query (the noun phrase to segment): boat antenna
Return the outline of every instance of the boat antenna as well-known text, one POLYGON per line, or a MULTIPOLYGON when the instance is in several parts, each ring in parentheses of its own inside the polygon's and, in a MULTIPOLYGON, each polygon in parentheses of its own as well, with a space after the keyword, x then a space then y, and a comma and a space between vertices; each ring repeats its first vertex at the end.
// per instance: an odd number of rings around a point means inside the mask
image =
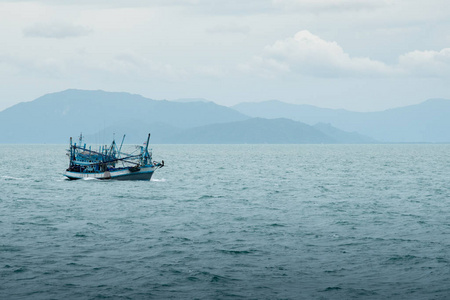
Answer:
POLYGON ((118 156, 119 158, 120 156, 120 154, 122 147, 126 134, 124 134, 123 137, 120 147, 118 153, 119 151, 118 156))
POLYGON ((150 138, 151 134, 149 132, 146 144, 145 152, 147 152, 150 138))
POLYGON ((73 151, 74 151, 72 143, 72 137, 70 137, 70 160, 69 167, 71 166, 73 158, 73 151))
POLYGON ((145 148, 145 151, 141 154, 143 154, 143 162, 146 163, 148 158, 150 158, 150 162, 151 160, 151 159, 148 153, 148 147, 150 138, 150 134, 149 132, 145 148))

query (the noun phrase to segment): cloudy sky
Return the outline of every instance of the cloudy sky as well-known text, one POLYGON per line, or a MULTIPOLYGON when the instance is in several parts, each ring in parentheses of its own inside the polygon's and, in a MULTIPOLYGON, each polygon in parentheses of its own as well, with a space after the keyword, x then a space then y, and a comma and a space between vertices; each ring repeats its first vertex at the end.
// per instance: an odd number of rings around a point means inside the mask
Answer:
POLYGON ((131 92, 155 99, 204 98, 223 105, 231 105, 243 102, 276 99, 287 102, 361 111, 372 111, 418 103, 430 98, 450 98, 450 11, 446 0, 163 0, 81 0, 75 1, 53 0, 8 1, 0 0, 0 111, 21 101, 30 101, 44 94, 71 88, 131 92))

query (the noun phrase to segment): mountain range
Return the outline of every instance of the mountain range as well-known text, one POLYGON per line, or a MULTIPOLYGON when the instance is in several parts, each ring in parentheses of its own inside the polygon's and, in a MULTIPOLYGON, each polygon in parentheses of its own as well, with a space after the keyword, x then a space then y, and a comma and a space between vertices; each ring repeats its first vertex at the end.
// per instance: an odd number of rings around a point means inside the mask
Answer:
POLYGON ((164 127, 164 132, 216 123, 240 121, 249 117, 232 109, 209 102, 174 102, 163 100, 154 100, 145 98, 139 95, 98 91, 74 90, 67 90, 61 92, 48 94, 29 102, 20 103, 0 112, 0 142, 13 143, 60 143, 68 139, 68 135, 79 135, 81 131, 86 134, 95 134, 100 131, 110 128, 117 133, 122 132, 120 128, 124 126, 128 129, 138 129, 143 127, 146 133, 152 128, 151 124, 158 124, 159 128, 164 127))
POLYGON ((70 136, 76 137, 82 132, 89 143, 109 143, 114 134, 127 134, 126 143, 141 143, 149 131, 152 132, 152 143, 297 143, 366 143, 389 142, 450 142, 450 135, 446 130, 450 124, 446 117, 450 112, 450 101, 442 99, 429 100, 417 105, 377 112, 364 113, 329 109, 306 105, 289 104, 278 101, 268 101, 256 103, 242 103, 228 108, 200 98, 188 98, 171 101, 150 99, 134 94, 99 91, 71 90, 48 94, 29 102, 20 103, 0 112, 0 143, 66 143, 70 136))
POLYGON ((272 118, 278 118, 282 117, 303 122, 307 124, 312 125, 322 122, 331 124, 333 126, 345 131, 356 131, 361 134, 371 137, 381 142, 390 143, 446 143, 450 142, 450 117, 450 100, 442 99, 431 99, 416 105, 413 105, 376 112, 356 112, 340 109, 333 109, 321 108, 309 105, 300 105, 284 103, 276 100, 253 103, 242 103, 231 107, 236 110, 251 117, 272 118))

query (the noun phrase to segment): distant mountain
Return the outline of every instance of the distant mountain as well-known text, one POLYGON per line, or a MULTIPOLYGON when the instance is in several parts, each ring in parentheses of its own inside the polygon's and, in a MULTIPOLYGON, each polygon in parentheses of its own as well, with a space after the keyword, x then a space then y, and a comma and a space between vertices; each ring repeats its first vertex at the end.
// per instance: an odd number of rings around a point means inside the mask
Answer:
POLYGON ((126 143, 142 143, 148 132, 152 133, 152 143, 361 143, 388 142, 450 142, 450 100, 434 99, 415 105, 378 112, 369 112, 365 113, 321 108, 308 105, 289 104, 278 101, 269 101, 258 103, 243 103, 230 108, 197 99, 180 102, 148 99, 141 96, 127 93, 114 93, 101 91, 68 90, 45 95, 33 101, 18 104, 0 112, 0 143, 66 143, 70 136, 76 137, 82 132, 91 143, 109 143, 113 135, 119 140, 123 134, 127 134, 126 143))
POLYGON ((344 132, 329 125, 325 125, 321 130, 320 126, 315 127, 288 119, 272 119, 254 118, 249 120, 227 123, 215 124, 198 127, 185 130, 173 136, 162 139, 166 143, 219 144, 241 144, 245 143, 258 144, 302 144, 306 143, 310 144, 325 143, 367 143, 375 141, 357 134, 344 132))
POLYGON ((202 102, 181 103, 162 100, 153 100, 127 93, 116 93, 100 91, 68 90, 45 95, 33 101, 21 103, 0 112, 0 142, 7 143, 58 143, 66 141, 71 136, 75 136, 82 132, 86 134, 93 134, 110 127, 117 128, 119 124, 130 124, 137 123, 142 124, 144 131, 148 132, 153 127, 148 124, 165 124, 169 127, 184 129, 215 123, 239 121, 250 118, 230 108, 218 105, 211 102, 206 103, 202 102))
POLYGON ((188 103, 195 102, 205 102, 203 103, 213 102, 208 100, 207 100, 203 98, 178 98, 180 99, 171 100, 174 102, 188 103))
POLYGON ((368 136, 382 142, 418 142, 445 143, 450 142, 450 117, 450 100, 440 99, 431 99, 420 104, 403 107, 377 112, 355 112, 339 109, 329 109, 316 107, 308 105, 298 105, 285 103, 278 101, 268 101, 256 103, 244 103, 236 105, 232 107, 240 112, 253 117, 272 118, 288 118, 306 123, 312 125, 319 123, 328 123, 335 127, 347 131, 356 131, 361 134, 368 136))
POLYGON ((356 132, 350 132, 344 131, 332 126, 331 124, 318 123, 312 127, 331 137, 340 143, 349 144, 359 144, 363 143, 366 144, 379 143, 375 139, 362 135, 356 132))
POLYGON ((322 108, 310 105, 285 103, 277 100, 268 100, 270 101, 256 102, 248 102, 242 103, 232 106, 232 108, 242 113, 251 117, 270 118, 286 118, 303 122, 312 125, 322 122, 323 123, 329 123, 329 118, 333 118, 337 115, 346 114, 346 113, 353 114, 350 111, 322 108))
POLYGON ((146 140, 148 133, 151 133, 151 138, 150 142, 153 144, 164 143, 167 138, 181 133, 184 130, 164 123, 146 123, 139 121, 135 121, 131 122, 120 122, 92 134, 85 135, 85 141, 96 144, 109 144, 114 136, 116 141, 121 140, 124 134, 126 135, 125 142, 127 144, 141 144, 146 140))

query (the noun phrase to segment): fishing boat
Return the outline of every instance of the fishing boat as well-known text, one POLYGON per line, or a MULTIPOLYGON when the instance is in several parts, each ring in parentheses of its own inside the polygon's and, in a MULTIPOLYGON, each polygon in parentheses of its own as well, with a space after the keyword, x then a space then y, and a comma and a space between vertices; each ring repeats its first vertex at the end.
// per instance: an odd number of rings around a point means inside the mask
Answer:
POLYGON ((122 148, 125 137, 124 135, 119 148, 114 138, 110 146, 100 146, 97 152, 83 144, 83 136, 80 134, 79 143, 72 143, 72 136, 70 139, 70 148, 66 151, 70 159, 69 168, 65 171, 64 175, 71 180, 80 179, 105 179, 128 180, 150 180, 155 170, 164 166, 164 161, 158 162, 152 160, 152 152, 148 149, 150 137, 149 133, 146 143, 142 146, 136 146, 134 152, 130 153, 126 153, 122 152, 122 148))

